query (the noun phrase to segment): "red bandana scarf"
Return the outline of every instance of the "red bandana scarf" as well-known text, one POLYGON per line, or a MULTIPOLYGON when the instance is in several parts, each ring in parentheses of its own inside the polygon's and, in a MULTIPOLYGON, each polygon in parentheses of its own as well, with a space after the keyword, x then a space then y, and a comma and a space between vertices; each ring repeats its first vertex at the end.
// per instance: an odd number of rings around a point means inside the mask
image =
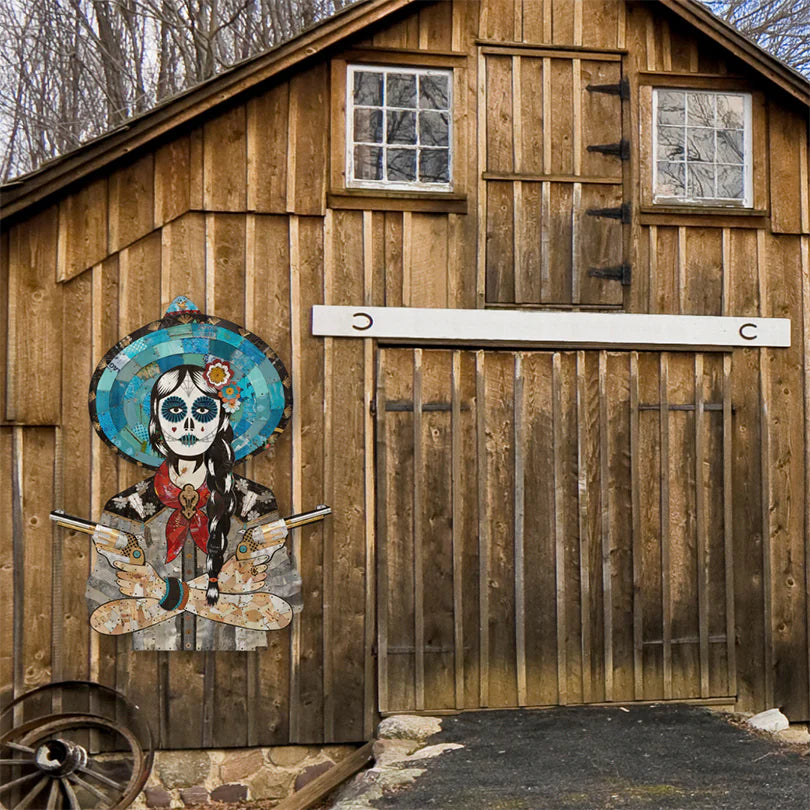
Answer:
POLYGON ((170 480, 168 462, 164 462, 154 476, 154 487, 160 501, 166 506, 174 510, 168 521, 166 532, 167 538, 167 563, 176 558, 182 548, 189 530, 195 543, 203 552, 207 553, 208 527, 207 513, 203 510, 209 496, 209 491, 205 483, 196 491, 189 483, 181 489, 170 480))

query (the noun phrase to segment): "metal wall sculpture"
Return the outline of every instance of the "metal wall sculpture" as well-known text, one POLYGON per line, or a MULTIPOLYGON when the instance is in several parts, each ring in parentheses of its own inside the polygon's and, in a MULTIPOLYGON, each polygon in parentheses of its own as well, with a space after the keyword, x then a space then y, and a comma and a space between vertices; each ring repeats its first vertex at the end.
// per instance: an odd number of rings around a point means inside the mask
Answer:
POLYGON ((102 438, 122 456, 154 470, 153 474, 110 499, 92 536, 97 555, 86 589, 91 625, 98 632, 111 635, 132 634, 134 649, 169 650, 249 650, 266 646, 266 631, 285 627, 300 607, 300 578, 284 547, 288 524, 280 517, 272 490, 232 472, 234 463, 264 450, 290 419, 292 404, 290 377, 277 355, 259 337, 232 323, 200 312, 188 298, 176 297, 161 320, 149 324, 120 340, 99 363, 90 385, 90 411, 93 425, 102 438))

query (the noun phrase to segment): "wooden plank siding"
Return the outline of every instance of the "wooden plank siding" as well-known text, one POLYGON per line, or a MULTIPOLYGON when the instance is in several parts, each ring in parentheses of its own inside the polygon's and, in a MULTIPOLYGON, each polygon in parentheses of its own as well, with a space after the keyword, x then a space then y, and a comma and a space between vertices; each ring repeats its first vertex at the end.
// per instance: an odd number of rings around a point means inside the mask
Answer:
POLYGON ((0 510, 0 610, 13 619, 0 627, 0 708, 13 695, 57 677, 88 677, 122 690, 143 707, 163 747, 192 748, 368 740, 379 712, 686 699, 722 702, 750 712, 779 704, 793 721, 810 720, 810 323, 810 194, 806 111, 658 4, 568 0, 441 0, 381 22, 325 56, 318 56, 211 111, 12 222, 0 241, 0 460, 9 473, 0 510), (117 339, 160 315, 175 295, 187 294, 204 310, 244 324, 274 347, 293 375, 294 418, 272 449, 247 463, 245 473, 274 489, 283 515, 328 502, 335 512, 326 522, 296 530, 288 541, 303 579, 304 610, 259 653, 130 653, 128 642, 89 631, 83 585, 93 557, 86 536, 49 528, 46 512, 57 506, 95 518, 108 498, 144 475, 114 455, 88 425, 85 396, 92 369, 117 339), (311 337, 310 308, 316 304, 475 308, 493 306, 791 318, 792 348, 724 353, 531 351, 379 346, 371 341, 311 337), (451 201, 393 193, 348 194, 341 186, 345 87, 336 80, 353 52, 369 63, 450 65, 453 73, 456 190, 451 201), (721 82, 754 92, 754 213, 651 210, 642 199, 650 163, 642 148, 651 121, 644 105, 656 84, 705 87, 721 82), (588 268, 632 264, 631 286, 588 276, 588 268), (625 137, 631 145, 629 162, 586 148, 625 137), (586 89, 627 79, 630 100, 586 89), (586 213, 631 203, 630 223, 586 213))
POLYGON ((631 352, 483 352, 380 348, 377 429, 385 445, 381 510, 388 517, 380 579, 389 595, 380 614, 381 712, 444 710, 458 704, 497 707, 676 698, 732 700, 726 627, 733 623, 733 603, 726 598, 727 571, 734 557, 727 559, 723 433, 724 356, 675 353, 652 365, 631 352), (465 618, 476 605, 479 612, 478 683, 456 680, 454 693, 453 672, 469 667, 465 618), (457 403, 456 376, 463 365, 474 366, 479 377, 476 397, 457 403), (481 575, 463 580, 465 561, 451 554, 451 542, 473 549, 470 564, 481 575), (452 490, 456 509, 480 517, 449 533, 453 507, 447 494, 452 490), (464 429, 452 420, 466 421, 475 434, 466 444, 451 437, 464 429), (478 476, 461 485, 453 470, 478 467, 478 476), (649 466, 650 477, 638 477, 642 458, 649 466), (655 458, 661 432, 666 431, 666 442, 655 458))

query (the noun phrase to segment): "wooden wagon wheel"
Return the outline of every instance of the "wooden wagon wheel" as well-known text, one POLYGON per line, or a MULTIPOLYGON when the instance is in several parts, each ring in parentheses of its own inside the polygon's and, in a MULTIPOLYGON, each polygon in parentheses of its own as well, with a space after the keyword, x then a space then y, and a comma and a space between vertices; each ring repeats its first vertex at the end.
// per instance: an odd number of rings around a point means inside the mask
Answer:
POLYGON ((137 718, 137 708, 115 691, 91 682, 63 682, 42 687, 17 698, 0 716, 0 722, 13 717, 18 723, 0 737, 0 806, 6 810, 116 810, 128 807, 139 793, 149 776, 153 757, 152 737, 147 725, 137 718), (56 706, 63 708, 76 703, 77 696, 102 713, 66 711, 51 713, 50 708, 56 706), (134 729, 128 725, 128 716, 135 718, 134 729))

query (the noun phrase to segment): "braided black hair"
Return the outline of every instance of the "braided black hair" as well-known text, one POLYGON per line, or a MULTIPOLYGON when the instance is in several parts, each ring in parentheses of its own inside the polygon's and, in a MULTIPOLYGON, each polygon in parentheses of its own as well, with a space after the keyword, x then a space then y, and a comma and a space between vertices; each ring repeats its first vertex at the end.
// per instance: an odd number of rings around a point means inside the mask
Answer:
MULTIPOLYGON (((234 455, 232 447, 233 431, 227 412, 220 406, 219 420, 215 437, 197 466, 204 462, 206 466, 206 483, 209 493, 206 509, 208 521, 208 532, 206 570, 209 580, 206 592, 207 603, 215 605, 219 597, 218 577, 223 564, 232 517, 236 508, 233 474, 234 455)), ((149 435, 152 447, 176 469, 180 458, 166 445, 158 418, 158 402, 179 388, 188 376, 199 390, 218 400, 218 391, 208 383, 201 368, 195 366, 183 365, 165 372, 158 378, 152 390, 150 406, 149 435)))

